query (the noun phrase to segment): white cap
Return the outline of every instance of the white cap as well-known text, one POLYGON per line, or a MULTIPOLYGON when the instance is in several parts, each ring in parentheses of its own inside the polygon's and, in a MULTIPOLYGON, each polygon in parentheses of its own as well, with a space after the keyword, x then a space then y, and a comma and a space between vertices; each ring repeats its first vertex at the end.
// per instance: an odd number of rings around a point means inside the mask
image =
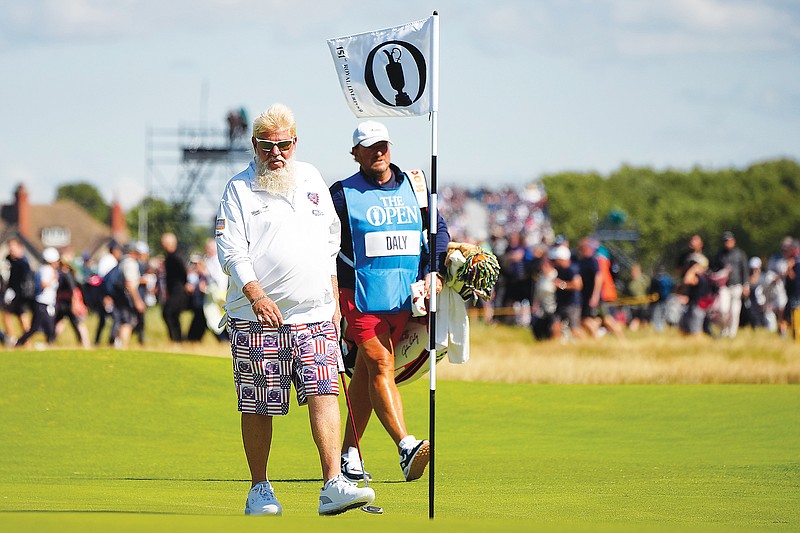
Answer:
POLYGON ((760 269, 762 266, 762 260, 758 257, 752 257, 749 261, 749 268, 752 270, 756 269, 760 269))
POLYGON ((60 254, 56 249, 52 247, 48 247, 43 250, 43 258, 45 262, 49 263, 53 263, 58 262, 60 258, 60 254))
POLYGON ((353 134, 353 146, 361 145, 367 147, 371 146, 376 143, 382 141, 391 142, 386 126, 379 122, 375 121, 366 121, 359 124, 353 134))
POLYGON ((134 250, 138 253, 142 254, 149 255, 150 251, 148 244, 142 241, 137 241, 134 246, 134 250))
POLYGON ((551 250, 549 255, 551 260, 567 260, 571 258, 571 252, 566 246, 560 245, 555 247, 551 250))

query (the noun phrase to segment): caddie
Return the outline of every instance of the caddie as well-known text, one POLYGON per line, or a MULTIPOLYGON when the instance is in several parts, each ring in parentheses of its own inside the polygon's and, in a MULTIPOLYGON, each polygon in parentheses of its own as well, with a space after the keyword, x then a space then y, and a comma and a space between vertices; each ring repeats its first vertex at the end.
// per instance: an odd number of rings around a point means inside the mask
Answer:
MULTIPOLYGON (((401 469, 406 482, 421 477, 430 459, 430 442, 416 438, 406 428, 402 400, 395 381, 395 363, 394 348, 411 314, 411 284, 424 279, 426 295, 433 276, 437 293, 442 288, 441 277, 429 275, 428 224, 428 194, 423 175, 413 171, 406 174, 391 162, 391 141, 386 126, 373 120, 359 123, 353 134, 351 154, 359 166, 359 171, 346 179, 335 183, 330 190, 336 212, 342 224, 341 250, 337 260, 340 308, 348 326, 344 336, 357 344, 358 352, 350 388, 353 421, 361 438, 373 410, 398 448, 401 469)), ((362 480, 362 469, 350 423, 347 423, 342 449, 342 472, 351 480, 362 480)), ((450 238, 445 220, 439 215, 437 225, 437 263, 442 272, 450 238)))

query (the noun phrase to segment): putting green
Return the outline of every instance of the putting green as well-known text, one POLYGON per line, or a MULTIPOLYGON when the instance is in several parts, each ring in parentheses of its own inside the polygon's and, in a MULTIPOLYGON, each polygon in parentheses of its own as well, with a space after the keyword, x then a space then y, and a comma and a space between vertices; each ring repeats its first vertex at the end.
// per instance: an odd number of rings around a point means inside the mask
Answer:
MULTIPOLYGON (((325 521, 337 531, 368 523, 391 529, 446 526, 467 530, 575 529, 624 531, 655 530, 800 530, 800 389, 794 386, 766 385, 575 386, 440 382, 437 393, 436 478, 436 521, 428 522, 428 475, 414 483, 403 483, 393 444, 374 419, 361 445, 384 516, 353 512, 325 521)), ((0 529, 8 531, 27 529, 64 531, 109 528, 121 531, 154 529, 205 531, 231 527, 263 527, 258 519, 241 516, 248 484, 228 360, 194 355, 101 351, 11 352, 0 354, 0 432, 0 529)), ((319 526, 315 505, 321 483, 317 454, 311 439, 306 410, 293 403, 290 415, 277 420, 269 474, 286 514, 279 520, 302 527, 319 526)), ((402 389, 408 427, 420 438, 428 435, 428 383, 423 379, 402 389)))

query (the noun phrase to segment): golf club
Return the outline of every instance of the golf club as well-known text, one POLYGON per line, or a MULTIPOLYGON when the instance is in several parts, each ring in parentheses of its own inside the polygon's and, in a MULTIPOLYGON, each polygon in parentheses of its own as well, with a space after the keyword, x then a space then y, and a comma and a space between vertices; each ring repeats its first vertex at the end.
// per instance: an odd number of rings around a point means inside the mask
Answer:
MULTIPOLYGON (((362 470, 362 477, 366 487, 369 487, 362 453, 361 452, 359 439, 353 416, 348 389, 345 380, 345 367, 340 353, 338 360, 338 368, 343 390, 345 395, 346 403, 348 411, 348 417, 350 421, 356 444, 356 448, 358 452, 362 470)), ((383 514, 383 508, 375 505, 368 505, 361 507, 362 511, 372 514, 383 514)))

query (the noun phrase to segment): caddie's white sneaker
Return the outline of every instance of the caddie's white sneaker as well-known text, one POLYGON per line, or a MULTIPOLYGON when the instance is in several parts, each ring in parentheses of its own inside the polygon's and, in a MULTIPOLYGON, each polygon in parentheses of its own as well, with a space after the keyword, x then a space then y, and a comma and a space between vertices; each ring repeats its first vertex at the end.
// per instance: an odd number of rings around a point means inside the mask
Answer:
POLYGON ((356 447, 349 447, 348 452, 341 456, 341 472, 349 481, 356 482, 363 481, 365 473, 367 482, 372 481, 372 476, 369 472, 364 473, 360 456, 356 447))
POLYGON ((245 515, 282 515, 282 508, 275 496, 272 486, 268 481, 264 481, 257 484, 250 489, 247 500, 245 510, 245 515))
POLYGON ((318 511, 320 515, 336 515, 352 509, 359 508, 371 504, 375 498, 374 490, 368 487, 360 488, 355 483, 348 481, 341 473, 325 483, 321 490, 319 498, 319 509, 318 511))
MULTIPOLYGON (((417 479, 422 476, 430 460, 430 443, 426 440, 420 440, 418 441, 411 436, 412 442, 407 445, 402 440, 399 452, 400 454, 400 465, 406 481, 412 481, 417 479)), ((408 436, 404 441, 409 438, 408 436)))

